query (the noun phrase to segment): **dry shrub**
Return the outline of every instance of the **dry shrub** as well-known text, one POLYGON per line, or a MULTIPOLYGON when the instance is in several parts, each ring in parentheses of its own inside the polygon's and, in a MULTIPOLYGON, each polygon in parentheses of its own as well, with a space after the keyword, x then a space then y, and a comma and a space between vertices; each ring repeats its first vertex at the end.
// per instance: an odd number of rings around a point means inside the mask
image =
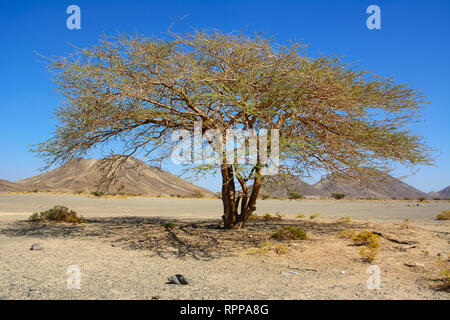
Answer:
POLYGON ((74 211, 62 206, 56 206, 53 208, 39 213, 35 213, 29 217, 29 220, 33 222, 43 222, 48 221, 55 222, 78 223, 82 223, 86 222, 83 216, 77 216, 77 213, 74 211))
POLYGON ((247 253, 251 255, 260 255, 265 254, 271 251, 272 251, 280 255, 285 254, 289 252, 288 248, 282 245, 275 245, 269 242, 264 242, 257 248, 251 248, 247 250, 247 253))
POLYGON ((352 239, 355 245, 364 246, 360 250, 359 254, 363 257, 364 261, 368 262, 372 262, 376 257, 379 252, 380 245, 378 240, 379 236, 369 231, 365 230, 352 236, 352 239))
POLYGON ((342 217, 337 220, 338 223, 350 223, 352 222, 351 218, 347 216, 348 217, 342 217))
POLYGON ((438 214, 436 217, 437 220, 450 220, 450 210, 443 210, 442 213, 438 214))
POLYGON ((286 225, 279 229, 271 235, 271 239, 272 238, 280 240, 303 240, 307 239, 307 235, 306 232, 299 228, 290 225, 286 225))

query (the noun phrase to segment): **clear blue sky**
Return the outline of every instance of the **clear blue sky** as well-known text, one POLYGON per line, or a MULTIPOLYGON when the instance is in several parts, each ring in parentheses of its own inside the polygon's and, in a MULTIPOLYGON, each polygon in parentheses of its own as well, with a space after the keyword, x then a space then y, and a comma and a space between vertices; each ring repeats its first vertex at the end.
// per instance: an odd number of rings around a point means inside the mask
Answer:
MULTIPOLYGON (((414 127, 416 133, 424 136, 429 144, 438 150, 435 167, 420 168, 417 174, 407 178, 406 182, 424 191, 440 190, 450 184, 450 1, 437 0, 427 1, 404 0, 377 1, 322 0, 311 1, 238 1, 138 1, 134 0, 82 1, 42 1, 2 0, 0 4, 0 71, 0 111, 0 178, 13 181, 36 174, 43 163, 29 152, 29 145, 40 142, 49 137, 54 127, 52 115, 58 103, 58 97, 50 77, 36 52, 45 55, 66 55, 72 51, 69 43, 82 47, 94 44, 102 33, 113 34, 117 31, 128 33, 160 34, 166 31, 171 21, 190 14, 174 29, 179 32, 188 31, 193 28, 212 27, 227 31, 239 30, 246 26, 249 33, 260 32, 275 36, 278 43, 286 43, 291 39, 302 39, 311 45, 309 51, 311 55, 336 53, 344 55, 347 61, 357 61, 361 67, 369 69, 386 76, 394 76, 397 81, 422 90, 431 104, 424 113, 425 122, 414 127), (382 30, 368 30, 366 26, 366 9, 371 3, 381 7, 382 30), (66 25, 66 7, 76 3, 81 9, 81 30, 67 30, 66 25)), ((200 183, 213 190, 218 190, 219 186, 214 178, 200 183)), ((178 168, 168 167, 172 171, 177 172, 178 168)), ((406 171, 399 170, 396 174, 401 175, 406 171)))

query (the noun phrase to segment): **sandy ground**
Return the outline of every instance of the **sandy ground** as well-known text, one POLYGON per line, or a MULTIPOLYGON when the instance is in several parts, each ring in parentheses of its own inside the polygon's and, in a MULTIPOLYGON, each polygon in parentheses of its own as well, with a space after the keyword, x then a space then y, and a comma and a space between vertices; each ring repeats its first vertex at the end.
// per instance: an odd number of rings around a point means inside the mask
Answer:
POLYGON ((94 199, 80 196, 32 194, 28 195, 0 194, 0 299, 150 299, 154 297, 165 299, 449 299, 449 293, 438 289, 442 283, 438 257, 447 257, 450 247, 449 222, 432 219, 443 209, 450 209, 450 203, 446 201, 427 203, 417 208, 405 201, 351 201, 313 200, 291 201, 267 200, 258 202, 258 214, 269 212, 287 214, 283 220, 251 221, 245 230, 222 230, 218 219, 221 209, 221 201, 210 199, 166 199, 162 198, 94 199), (35 211, 46 209, 55 205, 66 205, 88 218, 89 223, 81 225, 59 224, 34 224, 23 220, 35 211), (382 233, 385 237, 380 239, 381 251, 373 263, 364 262, 352 242, 339 236, 342 230, 368 230, 382 233), (277 241, 269 237, 276 230, 287 223, 306 230, 309 239, 300 241, 277 241), (81 289, 67 289, 68 265, 77 265, 81 273, 81 289), (379 266, 381 287, 371 291, 367 286, 368 277, 367 268, 372 265, 379 266), (182 273, 191 282, 186 286, 167 284, 167 277, 176 273, 182 273), (293 219, 299 212, 306 215, 321 213, 318 219, 293 219), (349 215, 354 220, 350 223, 337 223, 336 218, 349 215), (44 250, 39 251, 28 250, 33 243, 43 244, 44 250))

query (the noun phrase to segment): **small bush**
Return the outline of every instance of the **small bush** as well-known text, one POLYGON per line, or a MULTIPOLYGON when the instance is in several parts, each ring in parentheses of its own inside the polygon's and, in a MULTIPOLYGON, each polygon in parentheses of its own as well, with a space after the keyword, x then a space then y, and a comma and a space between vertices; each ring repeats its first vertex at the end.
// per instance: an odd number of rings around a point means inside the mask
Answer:
POLYGON ((103 191, 97 190, 98 191, 94 191, 90 193, 96 197, 101 197, 106 195, 107 194, 103 191))
POLYGON ((321 215, 319 214, 312 214, 311 216, 310 214, 310 219, 315 219, 321 215))
POLYGON ((450 261, 449 259, 443 260, 440 256, 438 259, 438 266, 440 270, 439 275, 443 277, 443 285, 441 289, 446 290, 446 291, 450 290, 450 261))
POLYGON ((352 238, 353 241, 355 245, 370 245, 377 244, 379 236, 369 231, 364 230, 359 233, 355 234, 352 238))
POLYGON ((202 198, 206 196, 202 193, 203 192, 198 191, 194 191, 191 195, 191 197, 196 198, 202 198))
POLYGON ((363 258, 367 262, 372 262, 376 257, 379 252, 380 245, 378 240, 379 236, 369 231, 366 230, 354 235, 353 235, 352 239, 355 245, 364 246, 360 249, 359 253, 363 258))
POLYGON ((347 216, 348 217, 342 217, 337 220, 338 223, 350 223, 352 222, 351 218, 347 216))
POLYGON ((347 229, 348 230, 344 230, 338 233, 338 237, 346 239, 351 239, 355 236, 355 232, 347 229))
POLYGON ((176 227, 176 224, 174 223, 165 223, 163 226, 168 229, 172 229, 176 227))
POLYGON ((280 254, 285 254, 289 252, 289 249, 286 247, 282 245, 277 245, 273 248, 276 253, 282 255, 280 254))
POLYGON ((289 199, 297 200, 298 199, 304 199, 304 195, 302 193, 296 192, 290 192, 289 195, 289 199))
POLYGON ((247 250, 247 253, 251 255, 260 255, 268 253, 269 251, 273 251, 277 254, 280 255, 285 254, 289 252, 288 248, 282 245, 275 245, 269 242, 263 242, 259 247, 255 248, 251 248, 247 250))
POLYGON ((284 226, 272 234, 271 237, 272 238, 280 240, 303 240, 307 239, 307 234, 301 229, 293 226, 287 225, 289 226, 284 226))
POLYGON ((82 223, 86 222, 83 216, 78 217, 76 212, 68 209, 68 208, 61 206, 55 206, 54 208, 38 213, 33 213, 29 218, 30 221, 35 222, 41 222, 48 221, 57 222, 78 223, 82 223))
POLYGON ((303 214, 298 214, 296 217, 296 218, 301 219, 305 218, 307 217, 303 214))
POLYGON ((262 199, 262 200, 266 200, 270 198, 270 195, 265 193, 261 195, 262 199))
POLYGON ((436 217, 437 220, 450 220, 450 210, 443 210, 442 213, 438 214, 436 217))
POLYGON ((337 200, 340 200, 345 198, 346 196, 345 194, 339 193, 332 193, 331 197, 337 200))
POLYGON ((371 247, 367 246, 369 247, 362 247, 359 252, 359 253, 363 258, 364 261, 369 263, 371 262, 375 259, 379 252, 379 248, 377 247, 371 247))
POLYGON ((268 213, 264 214, 266 215, 261 216, 261 219, 266 220, 280 220, 284 217, 283 216, 277 213, 276 215, 275 215, 268 213))

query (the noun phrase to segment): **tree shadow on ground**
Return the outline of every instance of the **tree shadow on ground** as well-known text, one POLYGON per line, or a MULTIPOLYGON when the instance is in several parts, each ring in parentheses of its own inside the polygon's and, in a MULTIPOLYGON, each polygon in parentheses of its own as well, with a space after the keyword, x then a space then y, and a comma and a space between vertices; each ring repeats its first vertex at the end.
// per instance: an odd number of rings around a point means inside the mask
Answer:
POLYGON ((82 224, 34 223, 27 221, 14 222, 0 230, 0 234, 12 237, 29 237, 46 239, 51 238, 60 238, 73 239, 77 238, 90 239, 100 239, 118 247, 135 250, 145 250, 154 255, 165 258, 172 257, 185 258, 189 257, 201 260, 206 260, 235 255, 246 249, 258 247, 262 243, 269 240, 272 233, 284 225, 293 225, 301 228, 307 232, 318 235, 335 233, 350 227, 340 223, 330 223, 300 220, 280 220, 276 219, 265 221, 250 221, 244 229, 234 230, 222 229, 220 220, 182 220, 151 217, 115 217, 113 218, 95 218, 87 219, 88 223, 82 224))

